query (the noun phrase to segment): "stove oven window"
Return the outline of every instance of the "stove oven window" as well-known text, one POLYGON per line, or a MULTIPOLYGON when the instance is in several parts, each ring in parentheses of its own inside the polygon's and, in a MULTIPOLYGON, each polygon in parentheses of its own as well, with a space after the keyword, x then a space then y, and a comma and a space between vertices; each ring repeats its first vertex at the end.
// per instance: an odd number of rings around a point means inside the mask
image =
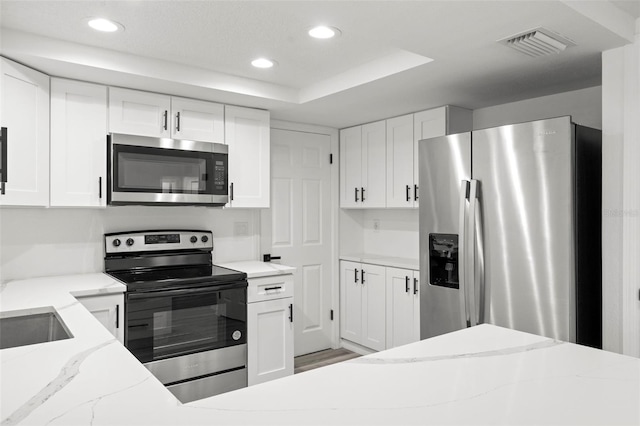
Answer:
POLYGON ((182 355, 246 343, 246 287, 216 291, 211 289, 167 292, 160 292, 143 295, 128 296, 127 304, 127 346, 141 362, 149 362, 182 355))

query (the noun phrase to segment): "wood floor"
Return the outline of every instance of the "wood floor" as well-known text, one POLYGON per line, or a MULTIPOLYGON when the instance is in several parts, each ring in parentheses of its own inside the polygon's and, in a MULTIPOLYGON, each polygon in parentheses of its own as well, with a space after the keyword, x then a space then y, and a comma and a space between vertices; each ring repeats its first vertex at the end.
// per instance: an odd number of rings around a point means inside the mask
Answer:
POLYGON ((355 358, 360 356, 360 355, 343 348, 337 349, 329 349, 313 353, 300 356, 294 359, 294 374, 306 371, 355 358))

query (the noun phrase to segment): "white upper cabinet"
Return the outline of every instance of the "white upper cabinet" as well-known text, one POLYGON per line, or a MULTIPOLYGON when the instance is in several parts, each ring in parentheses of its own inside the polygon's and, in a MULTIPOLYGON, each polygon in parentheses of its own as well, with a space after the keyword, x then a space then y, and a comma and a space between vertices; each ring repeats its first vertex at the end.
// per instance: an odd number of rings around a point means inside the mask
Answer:
POLYGON ((404 116, 388 119, 386 125, 386 157, 387 161, 386 204, 387 207, 414 207, 414 202, 416 199, 416 191, 418 181, 414 181, 414 117, 412 113, 404 116))
POLYGON ((224 105, 210 102, 183 98, 171 97, 171 110, 172 124, 171 133, 173 138, 209 142, 224 143, 225 134, 224 127, 224 105))
POLYGON ((154 137, 171 137, 170 129, 171 123, 170 111, 171 101, 171 96, 133 90, 110 87, 109 92, 109 132, 154 137))
POLYGON ((385 207, 386 176, 385 151, 386 127, 385 120, 345 129, 340 131, 340 192, 341 208, 367 208, 385 207))
POLYGON ((419 206, 419 187, 418 140, 472 130, 472 111, 452 106, 445 106, 439 108, 392 118, 377 122, 340 130, 340 207, 345 208, 415 208, 419 206))
POLYGON ((228 146, 229 182, 229 207, 240 208, 268 208, 270 204, 270 117, 269 111, 231 106, 225 106, 225 141, 228 146))
POLYGON ((0 196, 0 206, 49 206, 49 76, 0 57, 1 72, 0 93, 0 126, 7 129, 6 148, 0 155, 6 155, 6 169, 1 172, 6 176, 5 193, 0 196))
POLYGON ((216 103, 127 89, 111 87, 109 91, 109 131, 113 133, 119 133, 155 137, 167 137, 205 142, 224 143, 224 105, 216 103))
POLYGON ((63 79, 51 78, 51 127, 50 202, 51 206, 71 207, 101 207, 106 205, 106 162, 107 108, 107 88, 104 86, 63 79))

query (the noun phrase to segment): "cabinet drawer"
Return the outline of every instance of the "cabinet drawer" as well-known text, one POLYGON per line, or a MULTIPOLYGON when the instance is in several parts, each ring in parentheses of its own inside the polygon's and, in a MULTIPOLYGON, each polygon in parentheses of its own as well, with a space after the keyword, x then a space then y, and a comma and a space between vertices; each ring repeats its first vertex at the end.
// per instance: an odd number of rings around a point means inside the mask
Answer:
POLYGON ((248 284, 247 299, 248 303, 284 298, 293 296, 293 286, 294 282, 292 274, 282 275, 248 279, 248 284))

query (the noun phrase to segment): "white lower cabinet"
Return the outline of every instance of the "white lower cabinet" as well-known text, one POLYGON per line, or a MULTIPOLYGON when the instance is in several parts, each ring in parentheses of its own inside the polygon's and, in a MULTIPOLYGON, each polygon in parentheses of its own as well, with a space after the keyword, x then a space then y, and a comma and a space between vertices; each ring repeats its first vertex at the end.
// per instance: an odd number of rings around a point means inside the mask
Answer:
POLYGON ((289 274, 270 277, 254 278, 248 280, 247 331, 247 348, 248 352, 247 369, 249 386, 294 374, 294 360, 293 275, 289 274))
POLYGON ((340 305, 341 323, 341 337, 345 339, 374 350, 384 350, 386 345, 386 314, 385 267, 381 266, 347 261, 340 261, 340 283, 341 301, 340 305))
POLYGON ((391 348, 418 341, 420 340, 420 318, 419 271, 388 267, 386 269, 386 279, 387 293, 386 297, 387 313, 387 348, 391 348))
POLYGON ((102 323, 106 329, 118 339, 124 345, 124 293, 93 296, 77 297, 78 301, 102 323))

